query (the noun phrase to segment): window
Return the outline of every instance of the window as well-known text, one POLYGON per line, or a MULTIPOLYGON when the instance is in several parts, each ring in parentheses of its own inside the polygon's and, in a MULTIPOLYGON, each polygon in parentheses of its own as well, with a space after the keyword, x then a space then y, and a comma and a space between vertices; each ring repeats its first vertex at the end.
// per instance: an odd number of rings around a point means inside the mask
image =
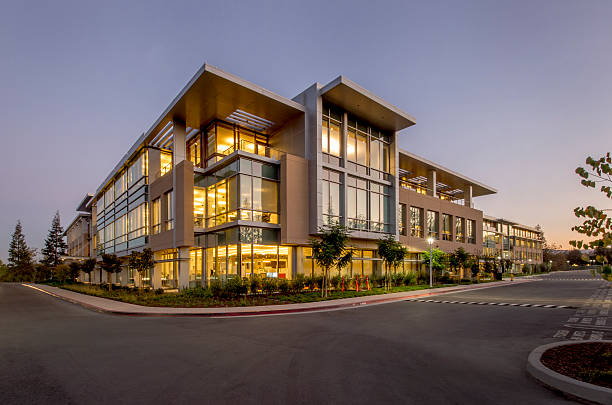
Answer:
POLYGON ((127 172, 124 171, 117 179, 115 182, 115 198, 117 199, 121 198, 123 194, 127 191, 127 172))
POLYGON ((342 113, 328 106, 323 106, 322 125, 322 152, 336 157, 340 157, 341 147, 340 149, 341 141, 341 137, 342 113))
POLYGON ((399 232, 400 235, 406 236, 407 232, 406 231, 407 205, 405 204, 400 203, 400 207, 398 212, 399 216, 398 224, 399 232))
POLYGON ((164 229, 166 231, 172 230, 174 227, 174 215, 173 190, 164 194, 164 198, 166 217, 164 229))
POLYGON ((334 171, 323 169, 322 174, 322 181, 323 197, 322 206, 323 224, 329 224, 339 222, 340 218, 340 174, 334 171))
POLYGON ((411 236, 421 238, 423 237, 423 209, 421 208, 410 206, 410 218, 411 236))
POLYGON ((428 237, 433 237, 434 239, 438 239, 438 234, 439 216, 438 212, 428 210, 427 213, 427 231, 428 237))
POLYGON ((140 205, 128 213, 128 239, 130 240, 138 238, 147 235, 147 218, 148 220, 147 211, 147 203, 140 205))
POLYGON ((156 234, 160 233, 161 229, 161 198, 157 198, 152 201, 151 215, 152 229, 152 234, 156 234))
POLYGON ((471 244, 475 244, 476 243, 475 230, 475 221, 473 220, 468 219, 466 223, 466 228, 467 242, 471 244))
MULTIPOLYGON (((127 242, 127 236, 128 226, 127 215, 124 215, 116 219, 114 223, 115 227, 115 243, 116 245, 127 242)), ((122 248, 117 250, 123 250, 122 248)))
POLYGON ((465 225, 465 219, 460 217, 456 217, 455 228, 455 241, 457 242, 464 243, 465 241, 464 233, 465 225))
POLYGON ((452 216, 448 214, 442 214, 442 240, 451 241, 452 239, 451 231, 452 223, 452 216))
POLYGON ((369 182, 370 188, 370 222, 369 230, 376 232, 389 232, 389 208, 390 200, 388 187, 373 182, 369 182))
POLYGON ((188 159, 193 163, 195 167, 201 167, 201 137, 199 133, 193 137, 189 140, 188 147, 187 146, 188 159))
POLYGON ((173 166, 172 158, 172 154, 170 153, 165 152, 161 152, 160 157, 160 170, 161 176, 165 175, 166 174, 172 170, 172 164, 173 166))
MULTIPOLYGON (((147 153, 143 151, 136 160, 132 162, 128 169, 128 188, 131 188, 142 180, 142 178, 147 176, 147 153)), ((146 185, 146 180, 142 183, 146 185)))
POLYGON ((351 176, 347 176, 347 186, 346 191, 347 209, 346 213, 347 219, 347 226, 352 229, 367 229, 367 198, 368 194, 367 187, 367 181, 362 179, 351 176))

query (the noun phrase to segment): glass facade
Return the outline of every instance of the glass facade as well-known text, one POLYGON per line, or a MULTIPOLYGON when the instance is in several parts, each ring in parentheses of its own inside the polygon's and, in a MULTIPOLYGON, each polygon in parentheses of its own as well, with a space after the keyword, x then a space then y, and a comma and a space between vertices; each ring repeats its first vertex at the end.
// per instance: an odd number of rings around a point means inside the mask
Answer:
POLYGON ((452 216, 448 214, 442 214, 442 240, 451 241, 452 239, 452 216))
POLYGON ((455 220, 455 241, 457 242, 464 243, 465 241, 465 219, 460 217, 456 217, 455 220))
POLYGON ((410 206, 410 222, 411 236, 421 238, 423 237, 423 209, 421 208, 410 206))
POLYGON ((322 202, 322 211, 323 223, 325 224, 340 223, 340 192, 341 184, 340 173, 331 170, 323 169, 322 174, 322 189, 323 193, 322 202))
POLYGON ((439 213, 435 211, 429 211, 428 209, 427 214, 427 236, 438 240, 439 213))
POLYGON ((146 150, 141 153, 122 170, 100 195, 96 201, 96 223, 97 233, 95 237, 97 254, 118 252, 145 245, 148 232, 148 210, 147 199, 148 191, 147 187, 148 179, 147 171, 148 165, 148 155, 146 150))
POLYGON ((367 174, 373 177, 388 180, 390 171, 390 153, 391 135, 362 121, 355 117, 349 115, 347 122, 347 159, 346 168, 352 170, 359 174, 367 174))
POLYGON ((194 216, 195 226, 209 228, 240 220, 275 224, 279 224, 279 200, 278 167, 273 164, 263 163, 248 159, 242 158, 208 176, 196 174, 194 182, 194 216))

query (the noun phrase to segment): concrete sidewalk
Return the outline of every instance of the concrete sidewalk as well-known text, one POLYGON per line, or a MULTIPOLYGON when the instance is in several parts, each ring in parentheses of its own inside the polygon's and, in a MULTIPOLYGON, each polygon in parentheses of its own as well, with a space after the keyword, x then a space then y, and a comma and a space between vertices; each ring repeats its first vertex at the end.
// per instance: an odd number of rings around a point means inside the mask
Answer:
POLYGON ((421 290, 332 300, 306 303, 242 307, 212 307, 202 308, 170 307, 159 307, 143 306, 82 294, 52 286, 24 283, 22 285, 95 311, 119 315, 142 316, 192 316, 215 317, 256 316, 286 314, 345 309, 362 306, 380 304, 418 298, 472 290, 513 285, 535 281, 533 280, 517 280, 513 281, 503 281, 472 285, 445 287, 421 290))

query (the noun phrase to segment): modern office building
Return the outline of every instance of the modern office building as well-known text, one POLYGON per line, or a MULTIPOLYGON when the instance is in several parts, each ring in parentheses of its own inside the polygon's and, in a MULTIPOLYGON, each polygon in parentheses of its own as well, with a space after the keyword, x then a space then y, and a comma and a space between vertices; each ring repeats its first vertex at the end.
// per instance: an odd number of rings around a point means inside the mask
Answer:
MULTIPOLYGON (((354 259, 345 271, 348 275, 381 273, 382 265, 376 254, 376 241, 387 234, 395 235, 413 254, 406 268, 418 266, 417 254, 428 248, 426 238, 430 236, 436 240, 435 245, 447 251, 461 247, 476 255, 483 251, 483 213, 473 207, 473 198, 494 193, 494 189, 399 148, 398 132, 415 124, 414 118, 353 82, 341 76, 325 85, 315 83, 292 99, 283 97, 209 65, 204 65, 147 131, 139 138, 100 185, 86 207, 91 210, 93 242, 90 249, 90 256, 98 257, 103 253, 114 253, 121 257, 149 246, 155 253, 156 267, 144 280, 153 287, 180 288, 205 284, 211 280, 255 274, 289 279, 300 273, 311 275, 320 271, 310 257, 309 241, 325 223, 340 222, 351 230, 354 259)), ((118 277, 125 285, 135 279, 127 270, 118 277)))
POLYGON ((91 254, 91 213, 90 202, 93 196, 88 194, 84 198, 77 207, 77 214, 64 233, 67 245, 67 259, 73 260, 77 260, 89 257, 91 254))
POLYGON ((501 218, 496 218, 485 215, 483 221, 483 255, 499 259, 507 259, 511 261, 515 272, 520 271, 527 266, 538 264, 543 262, 543 250, 542 232, 540 229, 520 224, 516 222, 501 218))

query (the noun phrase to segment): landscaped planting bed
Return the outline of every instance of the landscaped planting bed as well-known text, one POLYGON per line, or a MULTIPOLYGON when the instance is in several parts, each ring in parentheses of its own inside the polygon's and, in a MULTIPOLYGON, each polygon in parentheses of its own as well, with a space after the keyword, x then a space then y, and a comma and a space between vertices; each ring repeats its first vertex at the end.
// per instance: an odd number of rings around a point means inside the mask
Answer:
POLYGON ((543 365, 556 372, 575 379, 588 383, 608 388, 612 388, 612 343, 597 342, 584 343, 560 346, 549 349, 542 355, 541 360, 543 365))

